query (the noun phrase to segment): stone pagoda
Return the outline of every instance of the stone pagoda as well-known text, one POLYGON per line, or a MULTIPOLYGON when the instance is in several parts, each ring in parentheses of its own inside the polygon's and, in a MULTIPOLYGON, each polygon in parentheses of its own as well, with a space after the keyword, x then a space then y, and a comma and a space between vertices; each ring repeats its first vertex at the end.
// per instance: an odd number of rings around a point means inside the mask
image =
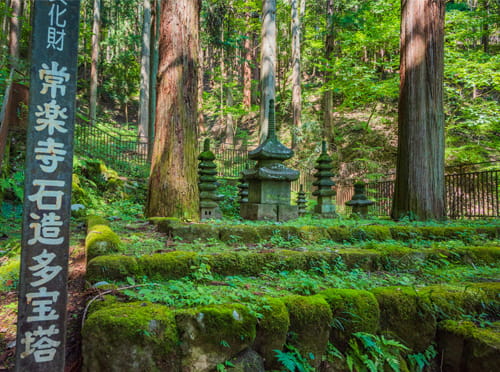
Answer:
POLYGON ((303 188, 303 184, 300 184, 300 188, 297 197, 296 203, 298 207, 298 213, 299 217, 304 215, 306 214, 306 210, 307 202, 306 193, 303 188))
MULTIPOLYGON (((248 201, 248 187, 249 187, 244 175, 243 172, 240 172, 240 177, 238 180, 239 182, 237 186, 239 190, 238 194, 239 196, 239 202, 240 204, 249 202, 248 201)), ((248 165, 247 168, 245 169, 248 169, 248 165)))
POLYGON ((291 182, 299 178, 299 172, 285 166, 283 162, 293 156, 293 151, 282 144, 276 136, 274 99, 269 101, 269 129, 267 139, 255 149, 249 152, 249 158, 257 161, 255 167, 247 170, 243 171, 244 178, 248 183, 248 202, 240 205, 240 214, 243 218, 251 220, 266 220, 281 221, 298 218, 298 207, 290 205, 291 191, 291 182))
POLYGON ((216 194, 217 186, 217 181, 216 176, 217 172, 216 168, 217 168, 216 164, 214 163, 215 157, 214 153, 210 149, 210 140, 205 138, 203 152, 202 151, 198 157, 200 161, 198 168, 199 180, 200 202, 200 220, 211 219, 222 219, 222 214, 218 206, 218 200, 221 198, 216 194))
POLYGON ((366 218, 368 214, 368 207, 374 204, 374 201, 369 200, 365 194, 365 183, 361 182, 354 183, 354 194, 351 200, 345 204, 352 207, 352 213, 362 218, 366 218))
POLYGON ((322 151, 316 162, 315 168, 317 171, 313 176, 317 179, 312 184, 317 188, 312 194, 317 197, 317 204, 314 209, 314 212, 328 218, 336 217, 335 206, 332 202, 332 198, 336 195, 334 190, 332 188, 336 183, 330 178, 334 176, 332 172, 332 159, 328 156, 326 147, 326 141, 322 141, 322 151))

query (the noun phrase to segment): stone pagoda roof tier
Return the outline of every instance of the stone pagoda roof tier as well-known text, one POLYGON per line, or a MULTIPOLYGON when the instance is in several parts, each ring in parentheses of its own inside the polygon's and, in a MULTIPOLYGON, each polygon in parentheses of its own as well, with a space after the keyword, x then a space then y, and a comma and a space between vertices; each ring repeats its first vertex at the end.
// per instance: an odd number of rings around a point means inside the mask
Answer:
POLYGON ((273 165, 263 167, 244 170, 243 172, 245 179, 249 180, 254 179, 264 180, 291 181, 298 179, 300 172, 289 168, 282 164, 278 163, 271 164, 273 165))

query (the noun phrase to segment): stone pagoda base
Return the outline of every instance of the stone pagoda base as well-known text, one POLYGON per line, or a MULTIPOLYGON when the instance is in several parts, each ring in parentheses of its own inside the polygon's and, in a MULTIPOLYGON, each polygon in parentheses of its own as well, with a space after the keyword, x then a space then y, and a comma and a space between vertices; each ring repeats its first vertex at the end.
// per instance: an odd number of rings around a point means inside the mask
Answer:
POLYGON ((336 212, 336 206, 333 204, 317 204, 314 208, 314 212, 321 215, 321 217, 332 218, 336 217, 338 216, 336 212))
POLYGON ((270 204, 252 203, 248 202, 240 205, 240 214, 242 218, 250 220, 259 220, 280 221, 284 221, 298 218, 298 207, 286 204, 270 204))

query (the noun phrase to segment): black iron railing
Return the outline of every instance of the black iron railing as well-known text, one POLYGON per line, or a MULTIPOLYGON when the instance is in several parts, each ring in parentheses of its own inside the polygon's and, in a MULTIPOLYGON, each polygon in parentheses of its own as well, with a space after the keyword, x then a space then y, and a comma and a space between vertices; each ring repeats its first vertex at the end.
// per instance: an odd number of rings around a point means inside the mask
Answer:
POLYGON ((124 135, 117 133, 111 133, 98 127, 84 123, 80 123, 75 128, 75 151, 94 158, 100 159, 118 171, 130 174, 130 176, 141 177, 146 177, 149 170, 147 149, 148 151, 148 144, 147 139, 136 136, 128 135, 124 135))

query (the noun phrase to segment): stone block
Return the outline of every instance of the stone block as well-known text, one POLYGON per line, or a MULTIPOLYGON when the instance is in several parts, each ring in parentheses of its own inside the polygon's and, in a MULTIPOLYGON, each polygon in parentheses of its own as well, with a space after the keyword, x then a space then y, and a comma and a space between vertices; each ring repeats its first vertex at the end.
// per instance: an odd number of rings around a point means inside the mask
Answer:
POLYGON ((278 221, 284 221, 298 218, 298 206, 294 205, 289 205, 279 204, 278 207, 278 221))
POLYGON ((240 214, 242 218, 250 220, 267 220, 276 221, 278 217, 278 205, 274 204, 245 203, 240 206, 240 214))

